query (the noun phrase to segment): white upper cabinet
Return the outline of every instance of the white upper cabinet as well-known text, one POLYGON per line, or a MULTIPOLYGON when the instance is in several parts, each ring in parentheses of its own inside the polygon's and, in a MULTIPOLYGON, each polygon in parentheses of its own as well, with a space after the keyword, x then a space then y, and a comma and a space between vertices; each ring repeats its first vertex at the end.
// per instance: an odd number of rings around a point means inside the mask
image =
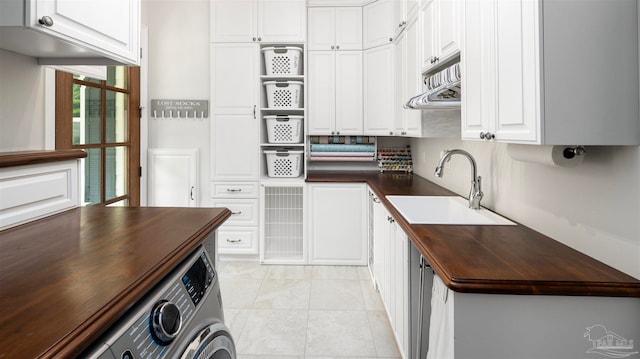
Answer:
POLYGON ((137 65, 139 61, 140 0, 87 0, 83 1, 65 0, 6 0, 0 2, 0 25, 2 32, 0 39, 0 48, 39 58, 40 64, 67 64, 71 65, 118 64, 137 65))
POLYGON ((211 42, 305 42, 306 12, 306 5, 304 0, 213 0, 211 4, 211 42))
POLYGON ((395 77, 394 62, 395 48, 393 44, 389 44, 364 51, 364 135, 383 136, 393 135, 395 98, 394 93, 394 81, 395 77))
POLYGON ((362 7, 312 7, 308 9, 308 50, 362 50, 362 7))
POLYGON ((397 33, 398 25, 398 5, 397 1, 391 0, 378 0, 364 6, 363 13, 363 45, 365 49, 368 49, 393 42, 397 33))
POLYGON ((418 32, 419 28, 417 21, 413 21, 408 26, 405 31, 397 40, 395 45, 395 90, 396 98, 394 126, 394 134, 404 136, 419 137, 423 136, 421 119, 422 111, 403 108, 404 103, 410 98, 422 92, 419 56, 419 36, 418 32))
POLYGON ((308 51, 308 114, 309 124, 308 131, 310 135, 328 135, 332 134, 345 135, 358 135, 363 133, 363 96, 362 51, 308 51))
POLYGON ((540 0, 503 1, 464 0, 464 47, 461 58, 462 72, 462 138, 467 139, 486 139, 504 142, 557 145, 635 145, 640 143, 640 123, 638 119, 638 14, 636 1, 545 2, 543 7, 540 0), (571 19, 571 26, 567 26, 566 19, 571 19))
POLYGON ((308 96, 308 131, 310 135, 358 135, 363 133, 363 100, 362 41, 362 7, 309 7, 308 12, 308 45, 310 50, 308 54, 308 82, 307 86, 308 96))
POLYGON ((422 56, 423 62, 422 71, 426 72, 452 58, 460 52, 461 32, 462 10, 460 0, 427 0, 422 3, 420 14, 420 21, 422 28, 423 39, 422 48, 423 54, 422 56))

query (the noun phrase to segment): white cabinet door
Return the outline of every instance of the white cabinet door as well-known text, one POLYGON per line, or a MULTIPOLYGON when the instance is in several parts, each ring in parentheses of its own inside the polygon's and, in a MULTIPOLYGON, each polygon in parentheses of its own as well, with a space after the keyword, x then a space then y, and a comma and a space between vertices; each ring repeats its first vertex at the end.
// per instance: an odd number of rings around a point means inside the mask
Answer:
POLYGON ((331 50, 336 43, 335 38, 335 9, 330 7, 312 7, 308 9, 308 50, 312 51, 317 50, 331 50))
POLYGON ((304 42, 306 39, 306 2, 303 0, 258 0, 258 17, 257 34, 259 41, 266 42, 304 42))
POLYGON ((504 141, 537 143, 540 137, 540 107, 539 82, 540 70, 538 66, 537 25, 538 20, 536 7, 526 2, 483 2, 475 0, 465 0, 464 5, 464 50, 461 55, 462 71, 465 75, 462 80, 462 139, 484 139, 488 133, 498 141, 504 141))
POLYGON ((308 9, 308 46, 309 50, 362 50, 362 7, 313 7, 308 9))
POLYGON ((388 259, 387 258, 388 253, 385 250, 385 245, 386 239, 389 235, 387 216, 387 212, 383 205, 377 197, 374 197, 373 210, 369 215, 373 217, 373 257, 374 267, 373 272, 377 288, 380 292, 382 297, 384 297, 385 288, 383 288, 384 280, 384 273, 385 263, 388 259))
POLYGON ((393 135, 394 101, 394 49, 393 45, 386 45, 364 51, 364 58, 363 62, 364 74, 364 135, 382 136, 393 135))
MULTIPOLYGON (((404 68, 403 73, 405 77, 403 91, 403 97, 400 105, 402 106, 408 99, 422 92, 422 82, 420 57, 420 42, 418 21, 413 21, 407 28, 405 33, 406 41, 405 60, 403 63, 404 68)), ((403 135, 417 137, 422 136, 422 111, 419 111, 403 108, 404 116, 404 131, 403 135)))
POLYGON ((308 187, 309 199, 309 241, 310 253, 309 263, 315 264, 362 265, 366 265, 367 258, 366 226, 367 222, 366 202, 367 198, 365 184, 332 184, 310 183, 308 187))
POLYGON ((211 123, 212 158, 211 169, 211 176, 213 181, 227 181, 231 180, 244 181, 257 181, 259 177, 259 121, 253 115, 241 114, 224 114, 214 113, 211 123))
POLYGON ((395 5, 393 0, 378 0, 364 6, 363 13, 363 45, 366 50, 374 47, 391 43, 394 39, 396 26, 395 19, 395 5))
POLYGON ((211 3, 211 24, 210 29, 212 42, 301 42, 305 41, 306 11, 304 0, 214 0, 211 3))
POLYGON ((212 116, 210 130, 212 156, 211 171, 212 180, 219 181, 233 180, 258 181, 259 172, 259 122, 256 115, 259 88, 258 73, 258 45, 252 44, 212 44, 211 49, 211 78, 212 116))
POLYGON ((435 0, 438 2, 437 13, 438 17, 437 21, 438 25, 438 56, 441 61, 446 59, 459 52, 460 50, 460 42, 461 12, 460 0, 435 0))
POLYGON ((335 54, 335 94, 336 106, 335 104, 336 132, 341 135, 358 135, 363 133, 363 95, 362 52, 358 51, 337 51, 335 54))
POLYGON ((405 73, 406 67, 405 63, 406 59, 407 44, 406 33, 403 32, 393 45, 394 49, 394 85, 394 105, 393 128, 394 135, 403 135, 405 126, 404 116, 406 111, 403 107, 403 103, 406 99, 404 91, 404 83, 406 80, 406 75, 405 73))
POLYGON ((493 23, 495 15, 489 6, 482 6, 482 0, 465 0, 464 4, 463 51, 461 51, 461 72, 463 73, 461 91, 461 138, 466 139, 480 139, 480 133, 494 132, 495 110, 495 100, 496 96, 495 89, 495 44, 491 37, 485 35, 495 32, 493 23))
POLYGON ((496 1, 496 62, 497 110, 495 134, 497 139, 503 140, 508 139, 514 141, 537 142, 539 138, 540 94, 539 80, 540 76, 538 42, 538 6, 532 1, 506 2, 496 1))
POLYGON ((393 328, 399 348, 401 352, 401 357, 407 357, 409 352, 409 271, 409 263, 408 259, 409 243, 408 237, 396 222, 392 227, 393 234, 392 238, 394 248, 393 252, 394 260, 393 268, 394 278, 394 316, 395 321, 393 328))
POLYGON ((257 7, 256 0, 213 0, 210 4, 211 14, 210 18, 211 42, 248 42, 257 40, 257 7))
POLYGON ((192 207, 198 207, 198 194, 200 190, 198 185, 199 171, 199 154, 198 149, 149 149, 149 181, 148 198, 149 206, 192 207))
POLYGON ((138 65, 140 58, 140 0, 89 0, 85 1, 67 0, 13 0, 9 1, 0 1, 0 27, 2 31, 0 38, 0 48, 28 56, 39 58, 37 63, 45 65, 111 65, 115 64, 138 65))
POLYGON ((423 73, 450 59, 459 53, 461 38, 462 8, 459 0, 431 0, 422 4, 420 19, 423 30, 423 73))
POLYGON ((362 54, 358 51, 309 51, 308 56, 308 103, 309 135, 327 135, 331 134, 350 135, 362 134, 362 54))
POLYGON ((394 62, 395 60, 395 96, 394 135, 418 137, 422 136, 422 126, 421 111, 406 109, 403 106, 408 99, 421 93, 421 78, 419 58, 419 47, 418 24, 415 20, 410 22, 406 29, 399 37, 394 45, 395 49, 394 62))
POLYGON ((80 181, 81 159, 56 162, 0 168, 0 230, 41 218, 79 206, 82 197, 79 185, 80 181))
POLYGON ((422 30, 422 60, 423 58, 422 68, 425 69, 432 67, 435 61, 436 55, 435 32, 435 21, 436 19, 434 11, 435 5, 435 0, 427 0, 421 5, 420 17, 419 17, 422 30))
POLYGON ((259 54, 258 45, 249 43, 239 43, 229 44, 222 43, 211 45, 211 95, 213 112, 230 114, 235 113, 254 114, 259 104, 258 98, 260 82, 258 77, 259 71, 259 54))
POLYGON ((335 51, 308 51, 308 70, 307 93, 309 98, 307 102, 308 114, 308 131, 310 135, 327 135, 335 131, 335 96, 336 90, 335 67, 335 51))
POLYGON ((338 50, 362 50, 362 37, 363 33, 362 28, 362 7, 339 7, 335 9, 335 43, 338 50))

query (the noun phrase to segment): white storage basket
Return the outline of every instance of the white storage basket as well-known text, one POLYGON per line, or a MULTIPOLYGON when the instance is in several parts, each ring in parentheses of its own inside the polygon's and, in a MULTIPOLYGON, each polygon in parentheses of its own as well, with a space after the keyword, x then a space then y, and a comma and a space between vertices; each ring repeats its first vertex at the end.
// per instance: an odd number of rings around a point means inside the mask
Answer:
POLYGON ((264 117, 266 122, 267 134, 268 143, 301 143, 303 139, 303 116, 291 115, 269 115, 264 117))
POLYGON ((302 75, 302 48, 287 46, 283 46, 281 47, 266 47, 262 49, 264 55, 266 74, 269 75, 302 75))
POLYGON ((302 82, 298 81, 265 81, 264 84, 266 88, 268 108, 302 108, 302 82))
POLYGON ((299 177, 302 172, 302 157, 303 151, 300 150, 277 149, 279 150, 264 150, 267 166, 267 172, 269 177, 299 177))

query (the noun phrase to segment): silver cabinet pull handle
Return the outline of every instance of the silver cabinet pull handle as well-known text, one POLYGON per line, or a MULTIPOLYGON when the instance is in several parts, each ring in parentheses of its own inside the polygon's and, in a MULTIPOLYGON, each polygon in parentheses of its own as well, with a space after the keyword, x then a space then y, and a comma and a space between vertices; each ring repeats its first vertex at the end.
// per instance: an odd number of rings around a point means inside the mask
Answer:
POLYGON ((39 24, 49 27, 53 26, 54 22, 52 18, 49 16, 44 16, 38 20, 39 24))
POLYGON ((190 196, 191 200, 195 200, 194 197, 194 191, 195 187, 193 185, 190 190, 190 196))
POLYGON ((242 211, 234 212, 232 210, 232 215, 237 215, 242 214, 242 211))
POLYGON ((241 189, 237 189, 227 188, 226 191, 229 192, 240 192, 243 190, 241 189))
POLYGON ((227 239, 225 240, 229 243, 238 243, 242 241, 241 239, 227 239))

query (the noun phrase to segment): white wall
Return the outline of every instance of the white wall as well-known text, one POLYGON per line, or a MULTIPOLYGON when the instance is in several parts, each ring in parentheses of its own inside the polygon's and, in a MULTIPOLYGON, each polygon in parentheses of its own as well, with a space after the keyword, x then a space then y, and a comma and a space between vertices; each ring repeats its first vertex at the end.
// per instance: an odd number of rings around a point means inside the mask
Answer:
POLYGON ((484 194, 483 205, 593 257, 636 278, 640 278, 640 148, 636 146, 628 147, 587 147, 587 153, 583 163, 574 168, 562 168, 515 161, 508 156, 506 144, 456 140, 450 139, 413 139, 411 145, 416 173, 467 198, 470 187, 470 165, 467 159, 461 156, 453 156, 442 178, 438 178, 433 174, 442 150, 460 148, 469 151, 476 160, 484 194))
POLYGON ((40 150, 45 148, 44 98, 45 94, 44 85, 44 68, 38 65, 36 59, 6 51, 0 49, 0 151, 40 150))
MULTIPOLYGON (((158 99, 188 99, 209 100, 209 0, 142 0, 142 23, 148 26, 149 38, 148 61, 148 96, 149 100, 158 99)), ((198 148, 200 155, 200 203, 204 206, 208 205, 209 189, 209 142, 209 118, 201 119, 157 119, 149 118, 148 148, 178 149, 185 148, 198 148)))

